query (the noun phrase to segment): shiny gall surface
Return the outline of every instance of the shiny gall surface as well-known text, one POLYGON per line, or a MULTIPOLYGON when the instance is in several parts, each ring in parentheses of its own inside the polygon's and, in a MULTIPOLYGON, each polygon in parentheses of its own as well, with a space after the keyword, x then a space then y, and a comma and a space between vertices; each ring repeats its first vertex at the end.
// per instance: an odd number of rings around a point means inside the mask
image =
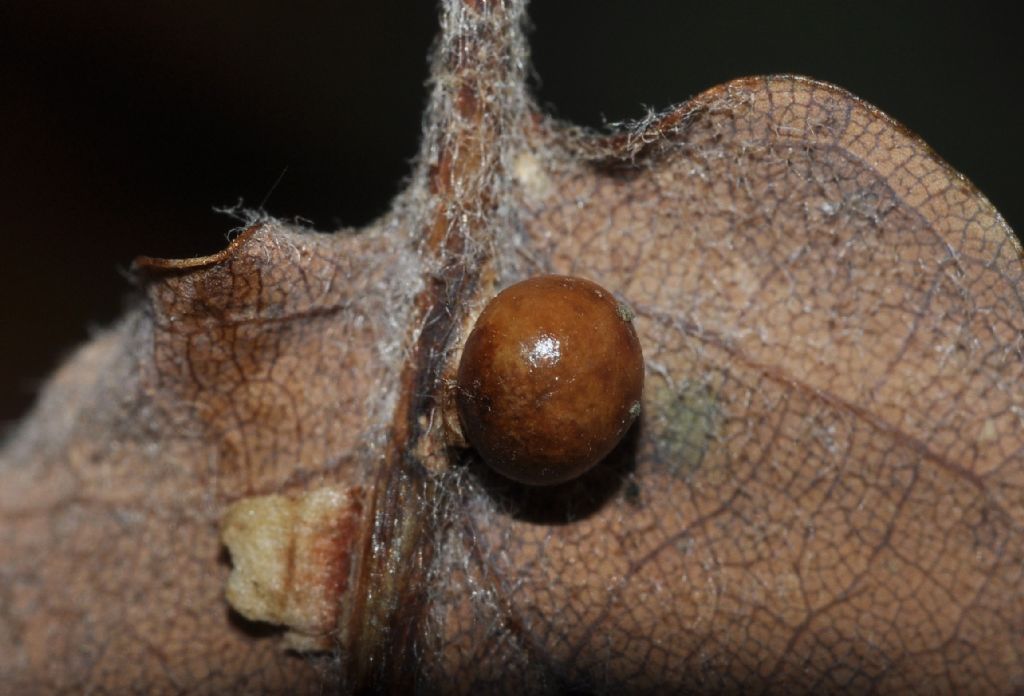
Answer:
POLYGON ((643 385, 644 366, 641 348, 631 322, 632 313, 607 290, 590 281, 574 277, 550 275, 531 278, 503 290, 483 310, 466 342, 458 372, 457 404, 464 435, 487 464, 508 478, 530 485, 551 485, 574 479, 594 466, 614 448, 637 416, 643 385))

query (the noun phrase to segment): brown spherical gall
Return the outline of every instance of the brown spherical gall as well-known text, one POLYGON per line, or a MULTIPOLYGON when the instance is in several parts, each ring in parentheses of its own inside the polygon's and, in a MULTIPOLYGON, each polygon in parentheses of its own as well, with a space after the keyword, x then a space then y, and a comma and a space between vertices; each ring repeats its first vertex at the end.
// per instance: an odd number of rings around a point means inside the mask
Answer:
POLYGON ((531 485, 551 485, 573 479, 591 468, 614 448, 639 413, 644 374, 642 350, 632 324, 633 313, 599 285, 581 278, 551 275, 535 277, 506 288, 484 308, 468 338, 459 364, 456 402, 464 436, 489 466, 507 477, 531 485))

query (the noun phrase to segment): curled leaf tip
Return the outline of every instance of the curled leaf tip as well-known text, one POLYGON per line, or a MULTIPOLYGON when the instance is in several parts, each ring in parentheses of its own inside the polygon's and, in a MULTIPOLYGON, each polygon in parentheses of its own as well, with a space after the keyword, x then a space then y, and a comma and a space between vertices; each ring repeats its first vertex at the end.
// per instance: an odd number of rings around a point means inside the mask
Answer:
POLYGON ((162 275, 162 274, 193 270, 216 265, 224 262, 230 258, 246 245, 259 230, 267 226, 267 223, 257 223, 247 228, 240 234, 230 241, 228 245, 223 250, 209 255, 186 258, 159 258, 142 255, 135 258, 132 263, 132 270, 145 274, 162 275))

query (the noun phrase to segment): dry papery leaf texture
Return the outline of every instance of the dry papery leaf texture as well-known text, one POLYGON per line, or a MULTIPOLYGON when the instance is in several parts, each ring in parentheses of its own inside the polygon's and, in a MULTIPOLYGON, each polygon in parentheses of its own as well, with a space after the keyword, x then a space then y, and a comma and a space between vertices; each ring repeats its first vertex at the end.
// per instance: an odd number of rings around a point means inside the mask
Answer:
POLYGON ((322 234, 261 218, 215 256, 184 260, 138 259, 139 306, 80 350, 52 378, 35 409, 6 443, 0 459, 0 672, 3 692, 194 693, 376 691, 467 692, 1014 692, 1024 687, 1024 304, 1021 250, 1000 215, 970 184, 894 121, 837 87, 791 76, 741 79, 712 89, 674 109, 609 135, 592 135, 543 115, 525 91, 524 2, 445 1, 421 152, 410 182, 389 213, 365 229, 322 234), (541 272, 585 276, 616 292, 634 308, 648 373, 639 423, 606 461, 579 480, 546 490, 521 487, 488 472, 471 451, 449 446, 444 411, 460 345, 481 307, 500 287, 541 272))

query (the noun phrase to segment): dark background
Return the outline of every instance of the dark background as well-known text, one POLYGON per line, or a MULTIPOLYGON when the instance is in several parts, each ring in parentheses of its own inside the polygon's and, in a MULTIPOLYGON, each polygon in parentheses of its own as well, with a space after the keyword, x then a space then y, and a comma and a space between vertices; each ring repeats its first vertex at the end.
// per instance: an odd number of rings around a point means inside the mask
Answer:
MULTIPOLYGON (((222 247, 234 220, 212 209, 241 202, 285 218, 300 218, 321 229, 363 224, 383 212, 402 181, 417 146, 429 48, 438 23, 433 2, 277 2, 249 0, 93 0, 89 3, 5 0, 0 5, 0 234, 0 429, 26 410, 44 377, 76 344, 120 314, 132 290, 125 271, 136 254, 176 257, 210 253, 222 247)), ((1022 68, 1017 24, 978 3, 729 2, 534 0, 531 33, 539 97, 556 115, 592 126, 642 116, 646 106, 662 109, 729 78, 790 71, 837 83, 879 107, 918 133, 990 198, 1015 230, 1024 230, 1021 115, 1022 68)))

